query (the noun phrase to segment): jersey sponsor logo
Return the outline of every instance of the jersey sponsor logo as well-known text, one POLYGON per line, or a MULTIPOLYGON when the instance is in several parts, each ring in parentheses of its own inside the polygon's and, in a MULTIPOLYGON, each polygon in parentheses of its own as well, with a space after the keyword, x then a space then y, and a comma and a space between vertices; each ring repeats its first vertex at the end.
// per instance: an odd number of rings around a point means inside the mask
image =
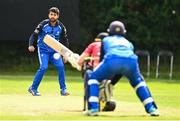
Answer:
POLYGON ((120 40, 114 41, 114 44, 117 45, 128 47, 130 46, 129 42, 127 40, 123 39, 124 40, 120 40))

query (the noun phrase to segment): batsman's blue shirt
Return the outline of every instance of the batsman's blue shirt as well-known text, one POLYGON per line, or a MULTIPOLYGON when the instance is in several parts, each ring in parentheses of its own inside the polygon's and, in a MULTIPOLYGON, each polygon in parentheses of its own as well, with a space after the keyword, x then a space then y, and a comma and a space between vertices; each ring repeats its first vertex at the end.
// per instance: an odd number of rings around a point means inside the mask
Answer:
POLYGON ((109 36, 104 38, 102 42, 102 48, 100 49, 103 49, 104 56, 103 58, 105 59, 111 57, 116 57, 131 58, 137 58, 137 57, 134 53, 134 48, 131 42, 130 42, 124 37, 119 35, 115 35, 113 36, 109 36))

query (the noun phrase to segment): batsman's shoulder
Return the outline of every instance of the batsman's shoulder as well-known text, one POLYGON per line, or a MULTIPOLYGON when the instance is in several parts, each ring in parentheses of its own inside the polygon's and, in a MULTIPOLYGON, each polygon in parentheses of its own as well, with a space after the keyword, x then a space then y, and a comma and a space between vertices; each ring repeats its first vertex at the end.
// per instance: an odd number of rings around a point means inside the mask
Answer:
POLYGON ((111 37, 106 37, 102 39, 104 40, 100 41, 103 43, 109 40, 110 38, 111 37))

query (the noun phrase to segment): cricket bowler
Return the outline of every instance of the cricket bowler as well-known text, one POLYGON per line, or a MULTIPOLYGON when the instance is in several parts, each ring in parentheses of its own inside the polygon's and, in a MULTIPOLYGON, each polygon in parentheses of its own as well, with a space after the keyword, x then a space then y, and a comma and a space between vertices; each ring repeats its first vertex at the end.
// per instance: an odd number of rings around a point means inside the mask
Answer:
POLYGON ((99 85, 102 80, 104 80, 108 79, 114 75, 120 74, 121 75, 125 76, 129 81, 131 85, 134 89, 135 90, 138 97, 144 106, 145 109, 147 113, 151 116, 159 116, 159 112, 156 105, 154 100, 151 95, 146 83, 140 72, 138 63, 138 59, 137 55, 134 54, 134 48, 131 42, 130 42, 124 37, 126 32, 126 31, 125 27, 123 23, 119 21, 113 21, 109 26, 108 31, 110 35, 102 40, 101 49, 103 55, 103 59, 101 63, 96 67, 90 76, 88 82, 90 92, 89 93, 89 110, 86 114, 89 116, 94 116, 98 115, 99 109, 98 110, 99 104, 99 85))
POLYGON ((60 93, 62 96, 66 96, 69 95, 69 94, 66 89, 65 78, 65 73, 63 60, 60 54, 58 53, 43 42, 45 35, 49 35, 58 41, 63 44, 67 47, 69 47, 69 43, 67 37, 67 32, 65 26, 58 20, 59 16, 60 13, 58 8, 57 7, 53 7, 49 9, 48 14, 48 19, 43 20, 36 28, 30 37, 29 42, 29 46, 28 48, 29 52, 35 52, 34 41, 37 41, 37 45, 38 57, 40 66, 36 73, 32 84, 29 88, 28 91, 34 96, 38 96, 42 95, 38 92, 38 88, 41 81, 48 67, 49 60, 54 66, 55 66, 58 72, 59 81, 60 89, 60 93))

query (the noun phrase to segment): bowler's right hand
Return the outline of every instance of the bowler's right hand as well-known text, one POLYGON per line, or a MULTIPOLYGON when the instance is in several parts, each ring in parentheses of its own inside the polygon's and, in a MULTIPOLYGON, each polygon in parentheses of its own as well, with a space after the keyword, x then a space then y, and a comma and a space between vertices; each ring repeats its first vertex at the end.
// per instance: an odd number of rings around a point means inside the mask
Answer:
POLYGON ((35 51, 35 47, 33 46, 29 46, 28 48, 29 52, 34 52, 35 51))

